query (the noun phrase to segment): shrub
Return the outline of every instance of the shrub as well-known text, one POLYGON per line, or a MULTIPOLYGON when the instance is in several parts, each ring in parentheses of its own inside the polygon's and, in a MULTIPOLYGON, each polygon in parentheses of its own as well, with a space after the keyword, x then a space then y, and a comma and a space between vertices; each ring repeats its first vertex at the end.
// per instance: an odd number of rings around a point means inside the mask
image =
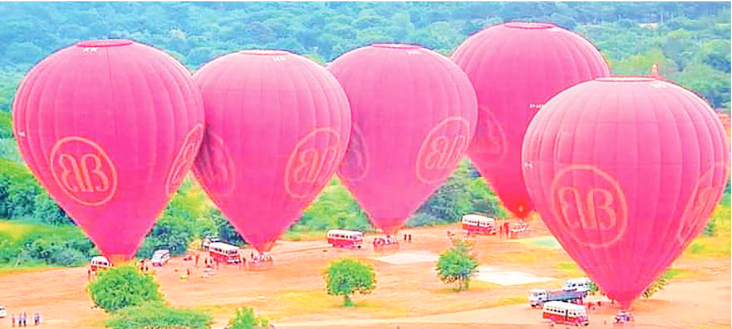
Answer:
POLYGON ((350 296, 356 293, 364 294, 368 294, 375 289, 375 275, 373 267, 353 259, 345 259, 332 262, 325 272, 326 290, 329 295, 343 296, 344 300, 343 306, 354 306, 350 296))
POLYGON ((49 259, 49 263, 64 266, 81 266, 87 262, 87 258, 81 251, 74 249, 65 248, 51 255, 49 259))
POLYGON ((114 314, 113 318, 106 322, 106 326, 116 329, 150 329, 154 328, 196 329, 208 329, 211 325, 211 316, 202 312, 191 310, 177 309, 161 302, 149 302, 138 306, 125 307, 114 314))
POLYGON ((269 325, 269 320, 256 316, 253 309, 250 307, 243 307, 236 310, 236 314, 235 317, 229 320, 227 329, 248 329, 265 327, 269 325))
POLYGON ((98 279, 89 284, 88 289, 94 303, 103 309, 108 312, 113 312, 129 306, 140 306, 146 302, 155 301, 162 301, 162 297, 159 291, 159 286, 154 280, 152 274, 143 274, 133 264, 126 264, 101 272, 98 279))

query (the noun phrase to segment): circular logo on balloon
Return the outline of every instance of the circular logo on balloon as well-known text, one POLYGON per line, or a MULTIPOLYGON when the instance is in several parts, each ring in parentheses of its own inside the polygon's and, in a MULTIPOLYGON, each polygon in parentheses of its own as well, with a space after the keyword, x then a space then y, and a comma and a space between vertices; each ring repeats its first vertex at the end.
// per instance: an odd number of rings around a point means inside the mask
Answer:
POLYGON ((195 160, 204 132, 204 127, 202 123, 198 123, 192 128, 186 136, 182 146, 173 162, 173 164, 165 182, 166 192, 169 195, 176 191, 178 187, 182 182, 195 160))
POLYGON ((416 174, 418 179, 422 182, 428 184, 439 182, 447 177, 452 171, 468 147, 470 134, 470 125, 466 119, 459 117, 450 117, 445 119, 429 131, 420 148, 417 159, 416 168, 416 174))
POLYGON ((470 149, 472 153, 480 154, 481 157, 485 157, 488 161, 484 161, 485 166, 493 167, 501 164, 507 154, 508 148, 507 138, 504 129, 493 113, 484 105, 479 106, 481 118, 475 134, 475 147, 470 149))
POLYGON ((622 238, 626 231, 628 219, 627 201, 623 191, 614 177, 592 165, 570 165, 557 173, 553 180, 551 188, 552 206, 555 220, 553 224, 558 231, 565 232, 580 244, 589 247, 605 247, 615 244, 622 238))
POLYGON ((340 150, 340 136, 338 132, 331 128, 319 128, 314 130, 302 138, 296 145, 288 160, 285 172, 285 187, 288 194, 293 197, 298 198, 308 197, 321 188, 328 180, 336 168, 340 150))
POLYGON ((105 150, 94 142, 84 137, 71 136, 59 139, 52 148, 50 158, 50 166, 53 177, 64 193, 74 200, 84 205, 97 206, 107 203, 114 195, 117 188, 118 179, 115 167, 105 150))
POLYGON ((235 174, 233 161, 222 138, 209 129, 206 131, 195 165, 196 172, 204 182, 205 188, 210 192, 220 196, 224 196, 233 192, 235 185, 235 174))
POLYGON ((352 182, 359 181, 365 177, 368 171, 369 163, 368 154, 366 150, 365 141, 359 127, 354 124, 348 148, 339 169, 339 174, 344 178, 352 182))
MULTIPOLYGON (((702 230, 706 223, 706 220, 713 211, 718 201, 719 194, 723 187, 718 183, 715 185, 714 177, 715 171, 724 172, 724 164, 717 164, 706 171, 700 176, 689 198, 682 214, 681 219, 676 236, 680 245, 685 246, 702 230)), ((724 181, 718 180, 723 185, 724 181)))

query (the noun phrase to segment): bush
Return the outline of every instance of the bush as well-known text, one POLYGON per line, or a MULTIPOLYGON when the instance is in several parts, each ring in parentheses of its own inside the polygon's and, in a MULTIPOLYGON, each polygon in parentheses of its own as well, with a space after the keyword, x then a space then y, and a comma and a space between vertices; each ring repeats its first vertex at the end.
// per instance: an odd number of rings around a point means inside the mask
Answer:
POLYGON ((88 289, 94 303, 103 309, 108 312, 113 312, 129 306, 139 306, 147 302, 156 301, 162 301, 162 297, 159 291, 159 286, 154 280, 152 274, 143 274, 133 264, 126 264, 100 272, 98 279, 89 284, 88 289))
POLYGON ((236 310, 236 314, 235 317, 229 320, 227 329, 248 329, 265 327, 269 325, 269 320, 262 318, 256 316, 253 309, 250 307, 243 307, 236 310))
POLYGON ((67 224, 72 224, 74 223, 70 217, 66 213, 50 196, 45 190, 41 190, 34 200, 35 205, 35 209, 33 213, 35 218, 37 218, 46 223, 54 225, 67 224))
POLYGON ((106 322, 106 326, 116 329, 160 329, 164 328, 187 329, 208 329, 211 325, 211 316, 201 312, 193 310, 189 310, 177 309, 161 302, 151 302, 136 306, 125 307, 114 314, 113 318, 106 322))
POLYGON ((87 257, 81 251, 74 249, 65 248, 51 255, 49 259, 49 263, 64 266, 81 266, 85 264, 87 260, 87 257))
POLYGON ((343 306, 354 306, 350 296, 355 293, 368 294, 375 289, 375 275, 373 267, 353 259, 345 259, 332 262, 325 272, 326 290, 329 295, 344 296, 344 302, 343 306))
POLYGON ((448 284, 458 283, 457 290, 459 291, 469 289, 470 279, 476 274, 476 270, 478 266, 478 261, 470 253, 470 247, 466 244, 460 243, 456 243, 454 248, 445 252, 440 255, 437 266, 438 275, 440 280, 448 284))
POLYGON ((667 285, 669 280, 676 274, 670 270, 667 270, 664 274, 660 276, 657 280, 652 283, 644 290, 643 295, 644 298, 648 299, 654 295, 657 292, 663 289, 667 285))

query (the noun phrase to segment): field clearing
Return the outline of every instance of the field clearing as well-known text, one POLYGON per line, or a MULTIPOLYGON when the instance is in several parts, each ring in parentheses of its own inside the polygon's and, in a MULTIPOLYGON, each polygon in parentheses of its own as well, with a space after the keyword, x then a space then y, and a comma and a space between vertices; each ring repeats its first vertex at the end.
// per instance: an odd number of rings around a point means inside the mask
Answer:
MULTIPOLYGON (((155 268, 157 279, 166 298, 174 306, 210 311, 215 320, 214 329, 222 329, 237 307, 252 306, 258 313, 271 319, 278 327, 297 328, 394 328, 398 324, 402 328, 476 328, 490 323, 505 328, 546 328, 540 319, 540 311, 530 308, 526 301, 527 290, 534 288, 558 288, 564 279, 583 275, 563 250, 554 248, 547 230, 537 221, 532 221, 532 235, 526 243, 507 240, 494 236, 480 236, 476 238, 475 250, 481 265, 507 272, 520 272, 542 277, 552 277, 558 280, 515 285, 504 285, 473 280, 469 291, 458 292, 439 281, 435 274, 435 261, 426 259, 410 264, 390 264, 377 258, 410 255, 432 259, 451 245, 445 231, 458 229, 456 225, 409 229, 403 232, 413 234, 413 242, 404 244, 400 251, 375 253, 370 246, 371 237, 367 236, 363 249, 343 250, 330 248, 322 239, 307 241, 280 241, 273 250, 275 266, 272 270, 252 272, 240 269, 236 266, 223 266, 210 278, 202 278, 202 268, 176 257, 164 268, 155 268), (325 294, 322 272, 329 262, 344 257, 357 258, 374 266, 377 272, 377 288, 371 295, 354 297, 355 307, 341 308, 342 299, 325 294), (181 280, 179 275, 188 268, 194 272, 189 280, 181 280)), ((673 266, 674 277, 668 286, 650 300, 640 300, 634 305, 637 318, 636 328, 697 328, 721 326, 730 327, 730 258, 721 251, 713 253, 686 252, 673 266)), ((41 310, 48 328, 101 328, 108 316, 98 309, 93 309, 86 290, 86 268, 63 268, 0 275, 0 300, 8 309, 8 314, 25 310, 41 310)), ((617 305, 607 305, 591 314, 591 328, 611 328, 603 322, 617 311, 617 305)), ((698 239, 712 248, 728 243, 730 238, 718 236, 698 239)), ((9 321, 0 321, 0 328, 9 327, 9 321)))

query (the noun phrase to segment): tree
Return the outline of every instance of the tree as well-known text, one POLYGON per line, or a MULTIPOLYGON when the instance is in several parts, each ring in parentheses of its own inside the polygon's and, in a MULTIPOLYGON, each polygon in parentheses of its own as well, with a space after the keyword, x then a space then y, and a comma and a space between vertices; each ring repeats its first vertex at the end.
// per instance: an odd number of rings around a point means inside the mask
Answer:
POLYGON ((332 262, 325 272, 326 290, 329 295, 343 296, 344 300, 343 306, 354 306, 350 296, 358 292, 363 295, 371 293, 375 288, 376 283, 374 270, 372 266, 353 259, 345 259, 332 262))
POLYGON ((70 224, 74 223, 66 213, 50 196, 45 190, 41 190, 41 192, 36 196, 34 201, 35 205, 35 209, 33 213, 34 217, 40 219, 44 222, 54 225, 70 224))
POLYGON ((227 329, 244 329, 261 328, 265 327, 269 325, 269 320, 256 316, 253 309, 250 307, 243 307, 236 310, 236 314, 235 317, 229 320, 227 329))
POLYGON ((477 273, 478 262, 476 258, 470 254, 471 249, 470 246, 464 243, 456 242, 454 248, 442 253, 439 258, 437 266, 438 276, 440 280, 448 284, 458 283, 457 291, 465 290, 469 289, 470 280, 477 273))
POLYGON ((159 290, 159 286, 154 280, 153 274, 143 274, 132 264, 124 264, 126 265, 117 266, 100 273, 98 279, 92 282, 88 286, 88 290, 94 303, 103 309, 108 312, 114 312, 128 306, 139 306, 147 302, 163 300, 159 290))

